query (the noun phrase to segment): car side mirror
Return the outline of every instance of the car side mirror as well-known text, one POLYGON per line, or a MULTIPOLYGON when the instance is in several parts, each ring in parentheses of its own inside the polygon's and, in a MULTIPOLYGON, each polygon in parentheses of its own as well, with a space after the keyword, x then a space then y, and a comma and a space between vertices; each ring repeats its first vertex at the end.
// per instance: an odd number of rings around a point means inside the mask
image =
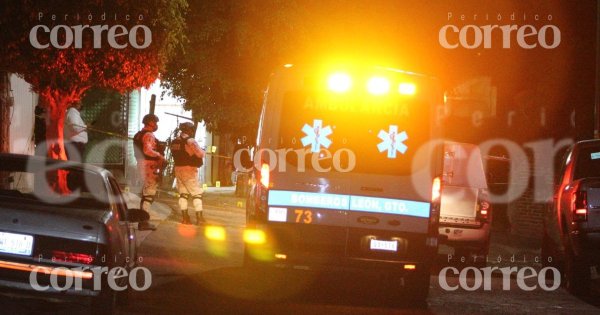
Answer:
POLYGON ((146 221, 150 219, 150 217, 149 213, 143 210, 139 209, 128 209, 127 213, 128 221, 131 222, 137 222, 146 221))

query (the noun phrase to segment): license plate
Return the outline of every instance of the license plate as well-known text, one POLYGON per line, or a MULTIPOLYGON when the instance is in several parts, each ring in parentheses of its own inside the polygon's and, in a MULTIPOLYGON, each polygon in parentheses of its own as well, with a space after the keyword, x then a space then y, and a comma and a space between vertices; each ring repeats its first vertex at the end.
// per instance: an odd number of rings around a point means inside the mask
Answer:
POLYGON ((33 236, 29 235, 18 234, 5 232, 0 232, 0 253, 5 253, 21 255, 32 255, 33 240, 33 236))
POLYGON ((370 249, 373 250, 378 250, 391 251, 396 252, 397 250, 398 242, 396 241, 389 241, 377 240, 374 239, 370 240, 370 249))

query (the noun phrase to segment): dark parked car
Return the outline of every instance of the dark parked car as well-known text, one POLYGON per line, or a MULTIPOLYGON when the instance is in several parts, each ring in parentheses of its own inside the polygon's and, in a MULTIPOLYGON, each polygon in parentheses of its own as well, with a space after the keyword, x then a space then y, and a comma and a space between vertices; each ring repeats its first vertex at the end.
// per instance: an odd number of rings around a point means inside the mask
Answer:
MULTIPOLYGON (((93 270, 112 270, 119 267, 121 274, 136 267, 136 238, 132 222, 148 219, 148 214, 138 209, 128 209, 115 179, 109 171, 95 166, 21 155, 0 154, 0 288, 11 295, 33 295, 48 298, 90 298, 91 313, 111 314, 119 301, 125 301, 128 290, 117 292, 107 285, 108 272, 95 278, 93 270), (52 186, 57 173, 67 174, 70 191, 58 194, 52 186)), ((122 288, 129 277, 122 277, 117 282, 122 288)))
POLYGON ((549 207, 545 220, 545 225, 542 249, 543 261, 546 265, 564 267, 565 285, 570 292, 579 295, 589 294, 591 281, 596 278, 598 273, 597 269, 600 264, 600 140, 589 140, 576 143, 564 156, 561 172, 557 175, 553 200, 549 207))

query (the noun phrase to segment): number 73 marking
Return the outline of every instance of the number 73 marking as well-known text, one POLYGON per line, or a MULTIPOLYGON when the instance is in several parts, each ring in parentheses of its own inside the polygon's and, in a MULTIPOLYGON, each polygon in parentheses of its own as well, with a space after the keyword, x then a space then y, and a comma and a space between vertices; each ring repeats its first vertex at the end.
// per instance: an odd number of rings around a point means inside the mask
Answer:
POLYGON ((303 223, 308 224, 312 223, 312 211, 310 210, 304 210, 296 209, 295 212, 296 216, 295 221, 297 223, 303 223))

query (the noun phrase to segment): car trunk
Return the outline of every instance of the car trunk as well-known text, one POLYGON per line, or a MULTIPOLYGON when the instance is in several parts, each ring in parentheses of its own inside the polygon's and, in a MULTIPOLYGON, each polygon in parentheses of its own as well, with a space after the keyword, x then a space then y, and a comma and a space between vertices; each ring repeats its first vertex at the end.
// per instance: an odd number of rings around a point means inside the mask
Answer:
POLYGON ((591 178, 582 180, 580 187, 586 187, 587 193, 587 212, 588 210, 587 219, 587 229, 596 229, 600 230, 600 178, 591 178))
POLYGON ((478 147, 473 144, 446 142, 444 148, 443 184, 441 198, 440 223, 471 224, 476 225, 480 224, 476 220, 480 189, 487 189, 487 185, 480 152, 478 147))
POLYGON ((16 199, 11 201, 5 201, 0 208, 0 232, 14 233, 33 236, 33 248, 35 249, 39 244, 38 239, 42 237, 46 238, 55 239, 71 240, 75 242, 97 243, 101 241, 103 225, 102 221, 105 211, 90 209, 72 209, 64 207, 48 205, 44 205, 40 203, 27 201, 20 199, 16 199))

